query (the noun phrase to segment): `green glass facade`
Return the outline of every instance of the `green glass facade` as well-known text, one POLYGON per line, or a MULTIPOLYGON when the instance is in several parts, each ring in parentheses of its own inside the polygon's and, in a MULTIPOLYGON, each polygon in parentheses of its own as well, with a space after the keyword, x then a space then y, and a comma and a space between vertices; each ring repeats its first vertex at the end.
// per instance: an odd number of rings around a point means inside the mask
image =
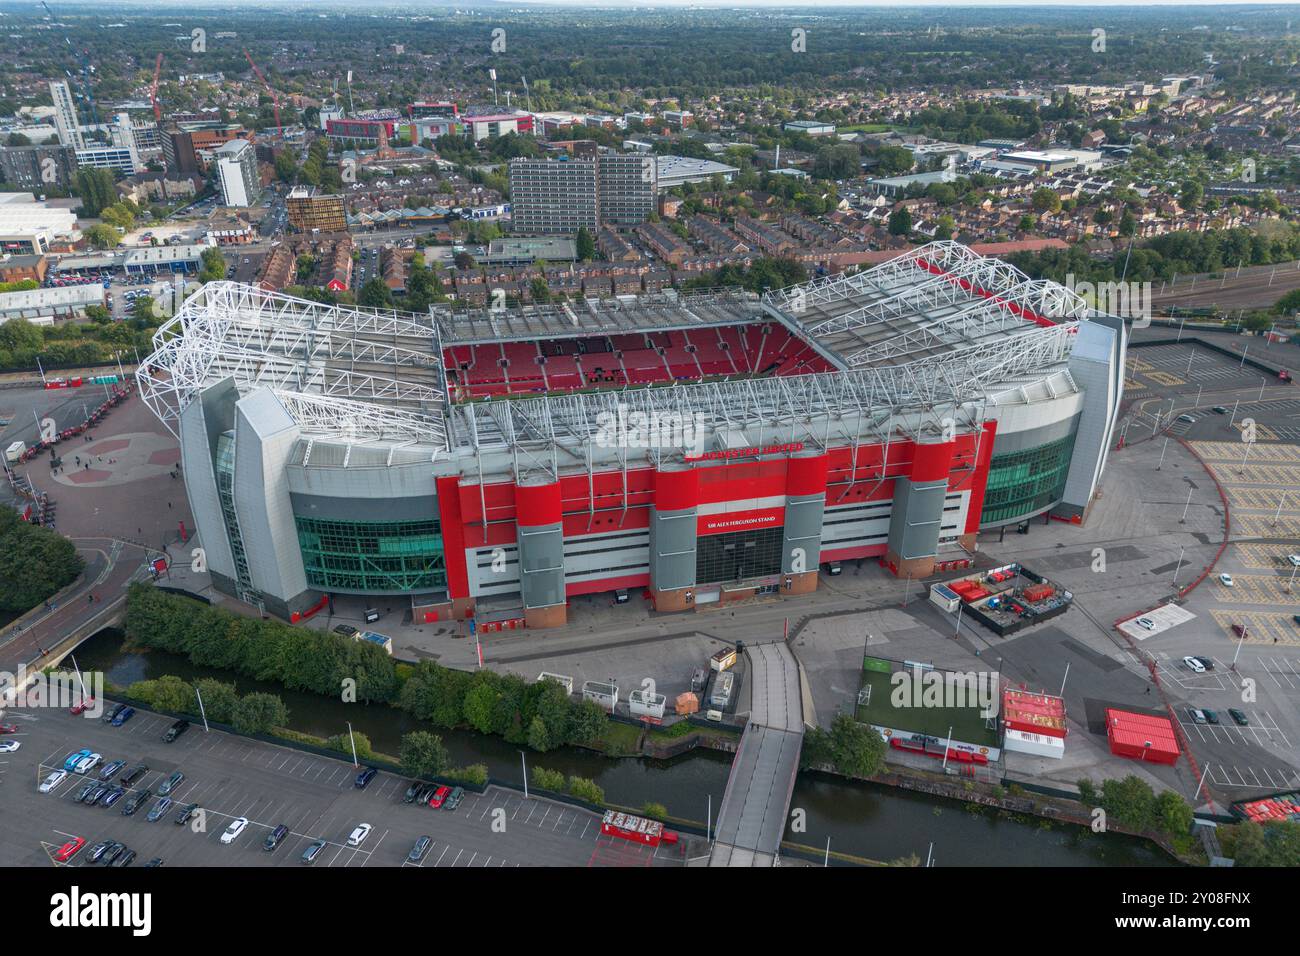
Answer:
POLYGON ((251 587, 251 580, 243 541, 235 509, 233 488, 234 474, 234 431, 228 431, 218 437, 215 461, 215 475, 221 510, 235 566, 238 584, 245 589, 251 587))
POLYGON ((294 516, 307 580, 312 587, 327 591, 352 591, 372 593, 445 590, 446 582, 443 538, 438 520, 394 522, 359 522, 294 516))
POLYGON ((1003 524, 1043 510, 1058 501, 1064 492, 1075 437, 1073 433, 1061 439, 1029 449, 992 457, 980 525, 1003 524))

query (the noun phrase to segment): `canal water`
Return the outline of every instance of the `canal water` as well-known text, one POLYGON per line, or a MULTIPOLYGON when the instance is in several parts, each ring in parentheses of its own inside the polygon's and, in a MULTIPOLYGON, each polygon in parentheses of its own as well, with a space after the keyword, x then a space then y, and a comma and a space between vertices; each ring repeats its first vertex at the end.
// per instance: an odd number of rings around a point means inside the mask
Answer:
MULTIPOLYGON (((711 812, 716 819, 732 756, 703 749, 669 760, 638 758, 611 759, 576 747, 541 753, 525 751, 497 737, 435 727, 399 710, 382 705, 351 704, 258 681, 222 670, 195 666, 183 657, 160 651, 127 652, 120 630, 102 630, 78 648, 75 656, 82 671, 102 671, 107 682, 123 688, 136 681, 171 675, 190 681, 205 677, 235 683, 241 694, 260 690, 278 695, 289 709, 292 729, 323 737, 345 732, 349 721, 355 731, 366 734, 376 752, 397 755, 403 733, 424 729, 441 736, 455 767, 482 762, 496 779, 521 783, 524 763, 595 780, 611 803, 636 808, 648 802, 662 803, 672 816, 704 823, 711 812)), ((1098 835, 1079 827, 1042 828, 1036 818, 1008 818, 986 808, 974 813, 965 804, 888 787, 847 781, 819 774, 800 774, 796 784, 791 807, 805 811, 805 831, 787 833, 787 839, 821 853, 829 838, 831 851, 887 862, 914 855, 924 861, 932 846, 935 865, 1082 866, 1163 866, 1174 862, 1150 843, 1120 835, 1098 835)))

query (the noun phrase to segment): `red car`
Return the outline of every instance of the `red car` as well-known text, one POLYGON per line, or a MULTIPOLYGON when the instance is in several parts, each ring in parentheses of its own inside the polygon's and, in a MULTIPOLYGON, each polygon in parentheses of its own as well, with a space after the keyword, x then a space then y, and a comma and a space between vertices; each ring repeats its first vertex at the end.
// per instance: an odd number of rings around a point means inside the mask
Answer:
POLYGON ((434 793, 430 799, 428 804, 431 808, 438 809, 442 807, 446 799, 451 792, 451 788, 447 786, 440 786, 434 793))
POLYGON ((57 862, 66 863, 80 851, 85 846, 86 842, 85 838, 80 837, 76 837, 66 843, 55 853, 54 858, 57 862))
POLYGON ((88 708, 94 704, 94 697, 83 698, 77 703, 73 705, 70 709, 71 714, 76 715, 80 715, 88 708))
POLYGON ((17 733, 19 729, 17 725, 9 724, 0 724, 0 734, 10 734, 17 733))

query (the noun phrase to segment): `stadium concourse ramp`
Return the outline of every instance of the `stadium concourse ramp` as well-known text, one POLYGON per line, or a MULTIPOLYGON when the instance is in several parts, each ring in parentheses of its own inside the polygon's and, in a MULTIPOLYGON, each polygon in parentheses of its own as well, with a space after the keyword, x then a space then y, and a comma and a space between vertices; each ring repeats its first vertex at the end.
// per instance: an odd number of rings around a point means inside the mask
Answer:
POLYGON ((751 699, 750 718, 735 757, 722 802, 708 865, 712 867, 769 867, 777 864, 800 757, 805 726, 798 664, 785 641, 745 646, 751 699))

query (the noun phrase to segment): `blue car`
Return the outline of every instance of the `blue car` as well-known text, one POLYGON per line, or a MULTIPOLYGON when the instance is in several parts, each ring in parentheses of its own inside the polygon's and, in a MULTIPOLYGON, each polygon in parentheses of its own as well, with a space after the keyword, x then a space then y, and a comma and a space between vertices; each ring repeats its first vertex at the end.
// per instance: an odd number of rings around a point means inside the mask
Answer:
POLYGON ((68 756, 63 766, 64 770, 71 772, 74 771, 77 765, 82 759, 91 755, 92 751, 88 749, 83 749, 68 756))
POLYGON ((358 774, 355 780, 355 787, 358 789, 365 789, 371 781, 378 771, 376 767, 367 767, 358 774))
POLYGON ((135 712, 134 708, 128 706, 121 711, 111 722, 111 726, 120 727, 133 716, 135 712))

